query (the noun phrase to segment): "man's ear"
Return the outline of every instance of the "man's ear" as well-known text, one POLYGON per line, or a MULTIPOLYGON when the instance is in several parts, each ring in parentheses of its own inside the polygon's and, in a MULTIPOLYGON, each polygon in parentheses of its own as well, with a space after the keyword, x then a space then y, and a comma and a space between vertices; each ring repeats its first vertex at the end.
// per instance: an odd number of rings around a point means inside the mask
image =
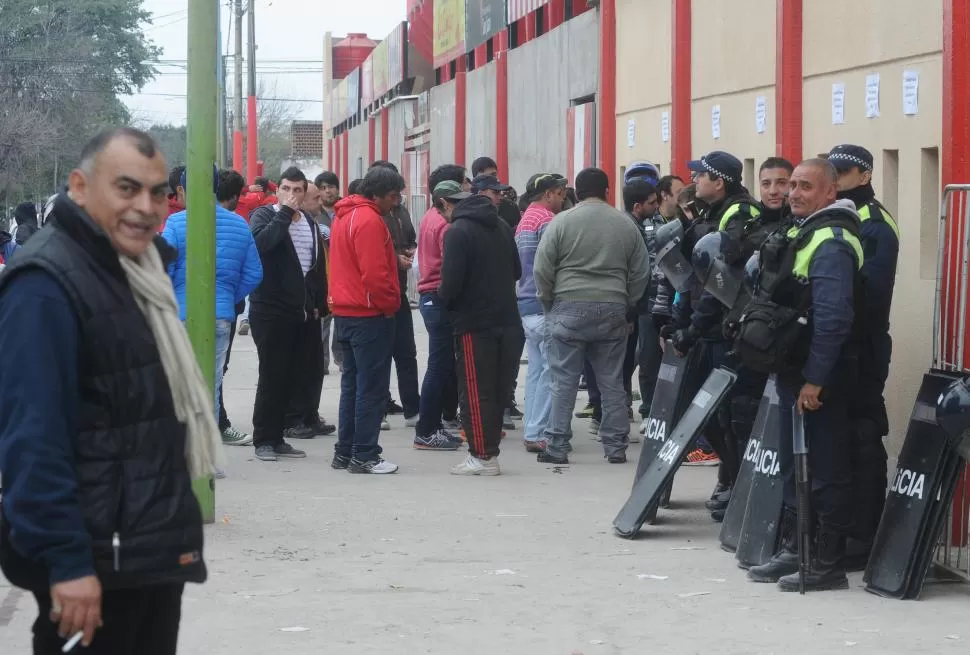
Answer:
POLYGON ((862 175, 863 185, 866 185, 871 183, 873 172, 871 171, 863 171, 862 175))
POLYGON ((79 169, 73 169, 69 175, 68 182, 68 193, 70 198, 80 207, 85 207, 88 182, 85 173, 79 169))

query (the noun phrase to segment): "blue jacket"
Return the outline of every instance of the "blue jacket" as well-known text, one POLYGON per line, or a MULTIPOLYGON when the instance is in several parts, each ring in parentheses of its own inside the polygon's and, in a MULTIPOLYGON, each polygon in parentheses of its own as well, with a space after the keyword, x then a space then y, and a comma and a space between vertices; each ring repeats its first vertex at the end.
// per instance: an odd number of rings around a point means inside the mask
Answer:
MULTIPOLYGON (((237 214, 216 206, 216 320, 235 320, 235 306, 259 285, 263 276, 262 264, 253 237, 245 220, 237 214)), ((182 211, 168 217, 162 237, 178 251, 178 258, 168 269, 180 308, 180 317, 184 321, 186 317, 186 245, 187 211, 182 211)))

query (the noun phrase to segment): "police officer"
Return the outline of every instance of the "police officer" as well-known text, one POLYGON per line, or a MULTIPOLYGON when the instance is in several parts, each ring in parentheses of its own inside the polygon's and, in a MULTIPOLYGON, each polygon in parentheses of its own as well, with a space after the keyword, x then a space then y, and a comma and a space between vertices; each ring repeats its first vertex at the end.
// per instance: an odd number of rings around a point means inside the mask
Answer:
MULTIPOLYGON (((693 249, 699 239, 711 231, 720 231, 739 246, 738 260, 727 263, 742 266, 754 248, 748 245, 747 235, 756 225, 762 210, 741 183, 743 168, 742 162, 727 152, 715 151, 687 164, 693 173, 698 198, 706 207, 685 238, 688 259, 692 256, 693 249)), ((690 325, 674 334, 673 344, 678 352, 685 353, 700 339, 703 349, 691 379, 698 388, 714 368, 727 363, 727 356, 732 347, 725 338, 722 328, 724 308, 720 302, 708 293, 692 291, 690 325)), ((730 498, 731 491, 740 467, 739 439, 747 440, 748 434, 736 438, 730 427, 730 400, 720 412, 718 421, 709 423, 704 435, 720 457, 718 484, 712 497, 706 505, 715 520, 721 520, 730 498)), ((755 393, 760 397, 761 389, 755 393)))
POLYGON ((899 231, 895 219, 876 198, 872 185, 873 156, 867 149, 856 145, 838 145, 827 156, 839 173, 839 198, 851 200, 855 205, 862 221, 861 238, 865 259, 862 269, 865 293, 864 331, 866 335, 859 350, 859 384, 852 412, 855 429, 853 468, 856 502, 856 525, 849 543, 849 570, 861 570, 865 568, 884 505, 887 486, 887 454, 882 440, 889 432, 888 417, 883 395, 891 358, 892 342, 889 332, 889 320, 899 248, 899 231))
POLYGON ((759 183, 760 201, 763 211, 761 217, 763 221, 774 224, 778 224, 788 218, 787 198, 790 180, 794 167, 788 160, 780 157, 770 157, 763 162, 759 170, 759 183))
POLYGON ((846 538, 854 520, 851 457, 850 397, 854 394, 857 364, 855 355, 859 334, 853 331, 863 259, 858 212, 850 201, 837 200, 837 173, 830 161, 812 158, 800 164, 792 174, 789 201, 795 226, 786 231, 773 233, 760 250, 760 271, 753 300, 748 306, 736 346, 745 364, 777 375, 780 410, 780 456, 785 485, 780 549, 768 564, 750 569, 749 579, 759 582, 777 582, 784 592, 799 589, 792 446, 792 411, 803 413, 810 450, 811 500, 816 519, 813 558, 805 579, 808 591, 848 588, 844 565, 846 538), (773 360, 764 353, 777 354, 773 360), (776 329, 765 330, 769 323, 776 329))

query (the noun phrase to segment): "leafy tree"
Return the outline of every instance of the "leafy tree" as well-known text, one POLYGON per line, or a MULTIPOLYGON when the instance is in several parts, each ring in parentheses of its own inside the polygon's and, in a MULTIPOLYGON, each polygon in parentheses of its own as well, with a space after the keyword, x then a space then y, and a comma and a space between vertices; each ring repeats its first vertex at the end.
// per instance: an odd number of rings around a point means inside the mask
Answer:
POLYGON ((169 167, 186 164, 187 150, 187 126, 161 125, 153 125, 146 130, 156 141, 164 154, 169 167))

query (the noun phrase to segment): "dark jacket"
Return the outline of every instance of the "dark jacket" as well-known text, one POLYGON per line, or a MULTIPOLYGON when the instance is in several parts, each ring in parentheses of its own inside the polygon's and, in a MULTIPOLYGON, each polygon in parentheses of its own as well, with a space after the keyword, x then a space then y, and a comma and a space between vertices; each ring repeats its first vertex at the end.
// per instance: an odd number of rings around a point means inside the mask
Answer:
POLYGON ((522 275, 522 268, 512 231, 504 221, 499 218, 496 207, 485 196, 474 196, 458 204, 452 217, 452 223, 444 238, 442 271, 438 294, 441 301, 449 311, 457 334, 483 329, 513 326, 520 323, 515 284, 522 275))
MULTIPOLYGON (((648 248, 653 266, 649 291, 652 295, 650 301, 650 313, 658 329, 674 320, 674 303, 676 292, 672 284, 667 278, 660 267, 656 266, 656 260, 658 249, 656 243, 656 231, 661 226, 672 220, 683 220, 679 218, 666 219, 658 213, 649 224, 645 224, 645 230, 647 228, 648 248)), ((689 224, 685 223, 684 227, 685 231, 689 228, 689 224)))
POLYGON ((514 233, 518 225, 521 221, 523 212, 519 209, 518 205, 507 198, 502 198, 498 207, 498 214, 501 219, 507 223, 514 233))
MULTIPOLYGON (((417 235, 408 209, 402 205, 398 205, 388 214, 383 216, 384 221, 388 228, 396 254, 400 255, 417 248, 417 235)), ((406 294, 409 268, 401 267, 399 261, 397 265, 401 292, 402 296, 406 294)))
MULTIPOLYGON (((24 329, 31 324, 47 327, 31 331, 29 350, 19 344, 13 329, 0 332, 0 347, 6 355, 16 352, 33 361, 21 366, 9 361, 0 370, 0 391, 5 399, 0 414, 0 464, 5 488, 0 533, 0 566, 13 584, 31 590, 46 590, 54 583, 96 573, 105 589, 129 588, 162 583, 200 582, 206 579, 201 512, 193 492, 185 456, 186 430, 176 417, 171 391, 151 329, 135 301, 117 256, 106 235, 68 197, 60 196, 47 225, 22 250, 0 278, 0 325, 9 326, 10 313, 17 310, 24 329)), ((165 259, 175 255, 159 236, 156 242, 165 259)))
POLYGON ((251 316, 291 322, 300 322, 312 319, 315 309, 320 317, 328 313, 327 306, 328 284, 326 258, 326 253, 318 224, 308 217, 304 216, 315 237, 311 267, 305 277, 297 254, 289 234, 289 229, 294 213, 292 209, 282 206, 277 210, 271 206, 263 206, 255 210, 250 217, 250 226, 263 267, 263 280, 250 296, 250 308, 251 316))

